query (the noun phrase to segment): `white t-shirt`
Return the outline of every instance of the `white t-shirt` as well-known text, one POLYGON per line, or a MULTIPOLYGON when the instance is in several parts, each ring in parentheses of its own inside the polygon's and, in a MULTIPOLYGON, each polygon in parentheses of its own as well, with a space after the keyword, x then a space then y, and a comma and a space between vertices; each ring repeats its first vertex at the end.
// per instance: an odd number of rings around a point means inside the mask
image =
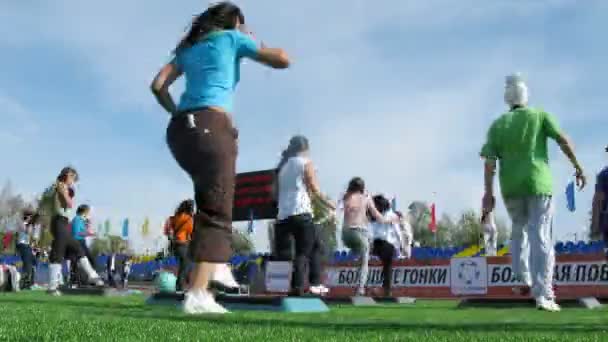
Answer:
POLYGON ((28 228, 25 223, 24 221, 20 220, 17 224, 17 244, 21 244, 28 245, 30 244, 30 233, 28 233, 28 228))
POLYGON ((309 159, 304 157, 297 156, 289 159, 283 166, 279 172, 278 177, 278 214, 277 219, 282 220, 294 215, 309 214, 313 214, 311 200, 304 179, 306 165, 309 163, 309 159))
MULTIPOLYGON (((401 240, 401 233, 400 229, 399 224, 395 223, 390 223, 384 224, 376 221, 371 223, 371 227, 373 234, 373 238, 383 240, 388 242, 394 246, 397 251, 399 251, 402 245, 401 240)), ((391 209, 384 214, 385 220, 396 220, 397 216, 391 209)))

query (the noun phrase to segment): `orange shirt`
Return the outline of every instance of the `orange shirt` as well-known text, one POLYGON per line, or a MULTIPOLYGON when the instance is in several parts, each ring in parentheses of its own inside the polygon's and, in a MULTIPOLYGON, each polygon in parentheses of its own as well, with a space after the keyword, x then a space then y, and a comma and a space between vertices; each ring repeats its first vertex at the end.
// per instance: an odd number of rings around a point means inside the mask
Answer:
POLYGON ((185 214, 179 214, 173 218, 173 225, 175 237, 176 241, 181 242, 185 242, 189 241, 193 230, 193 219, 191 215, 185 214))

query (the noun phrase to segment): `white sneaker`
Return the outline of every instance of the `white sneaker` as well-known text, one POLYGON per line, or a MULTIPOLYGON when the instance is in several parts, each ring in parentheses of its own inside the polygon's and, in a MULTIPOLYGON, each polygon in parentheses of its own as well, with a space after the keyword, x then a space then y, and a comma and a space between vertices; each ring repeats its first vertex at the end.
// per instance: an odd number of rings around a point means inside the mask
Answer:
POLYGON ((550 312, 557 312, 561 311, 561 307, 553 300, 548 300, 544 298, 537 298, 536 301, 536 305, 539 310, 550 312))
POLYGON ((62 294, 59 290, 55 289, 53 290, 49 289, 48 291, 47 289, 47 294, 52 295, 50 296, 58 297, 62 295, 62 294))
POLYGON ((105 285, 104 281, 100 278, 94 278, 89 281, 90 285, 93 285, 99 287, 103 287, 105 285))
POLYGON ((230 312, 217 303, 211 294, 206 291, 196 290, 194 291, 190 291, 186 293, 183 305, 183 311, 187 314, 224 314, 230 312))
POLYGON ((240 283, 239 285, 234 278, 231 270, 227 264, 216 265, 216 269, 213 275, 212 281, 215 281, 228 288, 234 289, 240 287, 240 283))
POLYGON ((324 295, 328 293, 329 293, 329 288, 328 288, 321 284, 322 285, 315 286, 311 286, 310 288, 310 292, 316 295, 324 295))

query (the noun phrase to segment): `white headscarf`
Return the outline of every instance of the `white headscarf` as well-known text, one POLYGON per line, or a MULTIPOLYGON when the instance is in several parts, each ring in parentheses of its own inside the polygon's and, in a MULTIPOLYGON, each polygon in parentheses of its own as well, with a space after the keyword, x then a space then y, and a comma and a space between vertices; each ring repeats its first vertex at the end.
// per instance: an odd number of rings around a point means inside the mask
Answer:
POLYGON ((518 105, 522 106, 526 106, 528 103, 528 89, 520 73, 514 73, 514 74, 506 76, 506 80, 504 98, 505 102, 511 107, 518 105))

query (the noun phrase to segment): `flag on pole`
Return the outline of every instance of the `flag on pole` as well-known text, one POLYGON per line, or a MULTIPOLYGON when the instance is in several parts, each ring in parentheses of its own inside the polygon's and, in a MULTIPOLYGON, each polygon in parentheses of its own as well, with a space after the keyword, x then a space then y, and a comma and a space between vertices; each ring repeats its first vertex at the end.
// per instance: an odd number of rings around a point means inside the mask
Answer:
POLYGON ((123 222, 122 231, 122 235, 123 239, 128 239, 129 231, 129 219, 127 218, 125 218, 123 222))
POLYGON ((567 186, 565 191, 567 202, 567 209, 571 212, 575 212, 576 210, 575 190, 575 186, 574 181, 571 181, 567 186))
POLYGON ((142 226, 141 230, 142 236, 147 236, 149 232, 149 221, 148 217, 146 217, 142 226))
POLYGON ((432 233, 436 233, 437 229, 436 212, 436 208, 435 203, 433 203, 430 208, 430 212, 431 218, 429 225, 429 228, 432 233))
POLYGON ((397 211, 397 202, 396 197, 393 197, 393 198, 391 202, 392 209, 393 211, 397 211))

